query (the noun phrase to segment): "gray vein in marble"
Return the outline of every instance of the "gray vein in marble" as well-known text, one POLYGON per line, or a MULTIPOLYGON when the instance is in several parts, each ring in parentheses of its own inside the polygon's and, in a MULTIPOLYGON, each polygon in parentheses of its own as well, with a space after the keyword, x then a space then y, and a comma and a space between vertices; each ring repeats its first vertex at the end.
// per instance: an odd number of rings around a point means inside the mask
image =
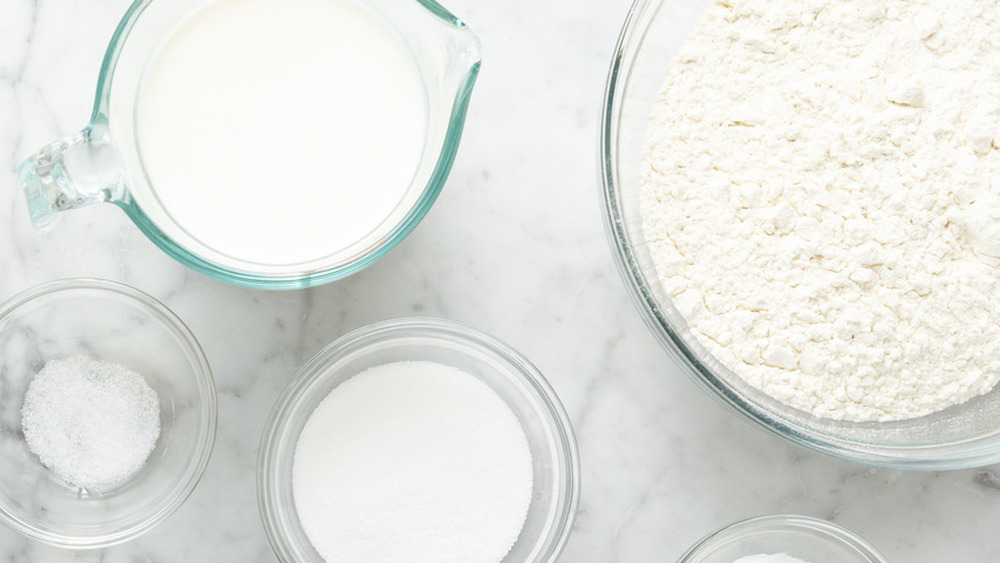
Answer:
POLYGON ((574 425, 578 432, 583 432, 587 430, 591 419, 590 413, 595 402, 600 400, 601 387, 609 379, 619 376, 611 363, 611 359, 615 356, 614 351, 625 336, 622 330, 617 328, 611 337, 606 337, 602 344, 603 353, 598 355, 599 363, 595 366, 597 375, 587 381, 583 395, 583 401, 574 416, 574 425))
MULTIPOLYGON (((26 35, 24 52, 18 64, 11 70, 0 71, 0 81, 5 81, 11 90, 12 99, 16 107, 12 113, 17 117, 21 116, 19 97, 19 91, 23 91, 23 80, 26 68, 33 52, 37 27, 40 0, 31 0, 31 14, 29 20, 29 28, 26 35)), ((10 149, 10 161, 15 167, 18 162, 18 155, 22 148, 23 136, 23 125, 19 118, 17 124, 12 129, 14 134, 10 149)), ((32 88, 34 94, 41 97, 40 89, 32 88)))
POLYGON ((977 471, 973 479, 973 482, 980 486, 988 489, 992 491, 1000 491, 1000 475, 988 468, 977 471))
POLYGON ((0 81, 5 81, 14 86, 21 82, 29 59, 34 41, 37 24, 39 0, 31 0, 31 15, 29 21, 29 28, 27 31, 25 42, 26 46, 24 54, 18 64, 14 67, 13 71, 4 70, 0 71, 0 81))

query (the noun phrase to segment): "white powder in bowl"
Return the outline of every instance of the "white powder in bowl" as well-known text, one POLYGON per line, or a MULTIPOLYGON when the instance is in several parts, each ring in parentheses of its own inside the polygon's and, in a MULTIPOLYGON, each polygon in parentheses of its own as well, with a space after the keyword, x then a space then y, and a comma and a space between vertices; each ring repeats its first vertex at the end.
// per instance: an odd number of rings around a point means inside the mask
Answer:
POLYGON ((317 552, 329 563, 439 563, 443 562, 500 563, 517 540, 530 504, 533 484, 531 455, 523 429, 507 404, 488 385, 458 368, 433 362, 415 361, 390 363, 369 369, 340 384, 318 405, 305 424, 295 449, 292 485, 296 510, 304 531, 317 552))
POLYGON ((939 411, 991 390, 1000 378, 1000 147, 1000 4, 993 0, 837 0, 730 0, 716 2, 675 59, 652 114, 643 169, 642 212, 644 235, 662 285, 702 346, 745 381, 788 405, 822 417, 860 421, 907 419, 939 411))
POLYGON ((30 382, 21 411, 22 429, 27 445, 43 464, 69 483, 81 487, 109 486, 122 482, 140 469, 154 448, 160 432, 160 408, 157 394, 140 375, 119 364, 80 356, 48 361, 30 382))
POLYGON ((744 556, 734 561, 733 563, 808 563, 805 561, 791 556, 784 553, 777 553, 775 554, 759 554, 744 556))

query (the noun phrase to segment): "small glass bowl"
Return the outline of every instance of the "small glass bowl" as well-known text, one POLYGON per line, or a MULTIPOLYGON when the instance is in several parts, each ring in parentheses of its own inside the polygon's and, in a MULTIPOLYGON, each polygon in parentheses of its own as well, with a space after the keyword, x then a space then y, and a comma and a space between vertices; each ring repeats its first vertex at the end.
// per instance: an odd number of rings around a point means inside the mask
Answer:
POLYGON ((213 379, 205 356, 188 328, 164 305, 136 289, 115 282, 90 279, 66 279, 43 284, 19 294, 0 305, 0 521, 28 537, 65 548, 101 548, 129 540, 144 533, 173 513, 195 488, 207 464, 215 437, 217 404, 213 379), (48 360, 65 358, 84 355, 121 364, 142 375, 159 396, 162 428, 155 448, 137 474, 111 488, 85 489, 70 485, 40 463, 24 441, 20 416, 25 394, 32 379, 48 360))
POLYGON ((259 507, 270 542, 276 554, 282 561, 323 562, 303 531, 295 509, 292 488, 292 472, 295 449, 302 429, 315 408, 335 387, 368 368, 396 361, 421 360, 447 364, 463 370, 489 385, 509 406, 524 430, 532 454, 534 488, 526 519, 517 541, 503 561, 507 563, 539 563, 556 561, 568 539, 579 501, 579 461, 576 443, 568 417, 554 392, 536 368, 512 349, 487 335, 453 322, 422 318, 408 318, 377 323, 345 335, 325 348, 304 365, 276 403, 267 421, 260 449, 257 477, 259 507))
POLYGON ((732 563, 742 557, 761 554, 775 554, 780 553, 797 558, 807 563, 888 563, 868 542, 847 530, 824 520, 794 515, 772 515, 751 518, 728 525, 712 533, 698 542, 681 557, 678 563, 732 563))

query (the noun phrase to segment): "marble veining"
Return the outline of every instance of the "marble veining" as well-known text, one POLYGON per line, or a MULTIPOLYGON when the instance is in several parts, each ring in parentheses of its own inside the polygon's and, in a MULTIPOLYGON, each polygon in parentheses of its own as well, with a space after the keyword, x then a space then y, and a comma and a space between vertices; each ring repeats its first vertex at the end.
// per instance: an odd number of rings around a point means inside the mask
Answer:
POLYGON ((87 123, 103 50, 129 0, 0 0, 0 247, 0 300, 46 280, 90 275, 126 282, 166 302, 197 335, 213 368, 219 391, 219 430, 213 457, 200 486, 179 511, 146 536, 104 551, 76 553, 48 547, 0 527, 0 561, 165 562, 274 561, 257 513, 254 480, 257 445, 270 404, 303 362, 339 335, 370 322, 407 315, 443 316, 469 324, 499 337, 529 357, 552 382, 574 422, 582 456, 583 498, 575 530, 562 560, 571 563, 633 563, 673 561, 699 537, 732 520, 766 513, 798 513, 830 519, 866 537, 893 561, 911 563, 1000 561, 1000 468, 937 473, 913 473, 874 469, 824 457, 790 445, 742 421, 711 399, 683 374, 644 327, 615 270, 602 228, 596 184, 597 129, 604 79, 628 1, 450 0, 446 6, 469 23, 482 39, 484 62, 453 173, 435 207, 411 236, 379 263, 348 279, 311 290, 267 293, 228 286, 187 270, 159 251, 112 205, 65 214, 55 231, 42 236, 32 229, 13 171, 18 162, 49 141, 75 133, 87 123))

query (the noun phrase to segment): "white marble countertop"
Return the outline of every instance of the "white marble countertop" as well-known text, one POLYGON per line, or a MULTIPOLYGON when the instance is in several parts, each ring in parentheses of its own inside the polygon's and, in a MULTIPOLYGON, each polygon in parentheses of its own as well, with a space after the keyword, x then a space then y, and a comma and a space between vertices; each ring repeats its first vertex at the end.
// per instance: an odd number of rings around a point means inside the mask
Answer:
POLYGON ((700 536, 730 521, 766 513, 801 513, 831 520, 864 536, 896 563, 1000 562, 1000 468, 938 473, 913 473, 875 469, 823 457, 790 445, 738 419, 705 394, 679 370, 642 323, 619 278, 602 227, 595 169, 599 110, 610 55, 628 7, 627 0, 579 2, 571 0, 451 0, 445 5, 469 23, 483 41, 484 63, 453 172, 437 204, 412 235, 383 260, 356 276, 315 289, 289 292, 252 291, 223 284, 187 270, 159 251, 112 205, 68 213, 54 232, 40 236, 28 223, 24 198, 12 172, 17 163, 43 144, 81 129, 88 117, 100 61, 107 41, 130 0, 0 0, 0 226, 0 299, 55 277, 95 276, 127 282, 166 302, 190 327, 202 343, 213 368, 219 392, 219 428, 213 456, 202 483, 179 511, 142 538, 104 551, 75 553, 48 547, 0 527, 0 561, 273 561, 257 510, 254 481, 257 444, 272 401, 306 359, 343 333, 375 321, 414 314, 448 317, 487 331, 517 348, 540 368, 558 391, 574 423, 582 455, 583 495, 576 526, 562 560, 571 563, 633 563, 673 561, 700 536))

